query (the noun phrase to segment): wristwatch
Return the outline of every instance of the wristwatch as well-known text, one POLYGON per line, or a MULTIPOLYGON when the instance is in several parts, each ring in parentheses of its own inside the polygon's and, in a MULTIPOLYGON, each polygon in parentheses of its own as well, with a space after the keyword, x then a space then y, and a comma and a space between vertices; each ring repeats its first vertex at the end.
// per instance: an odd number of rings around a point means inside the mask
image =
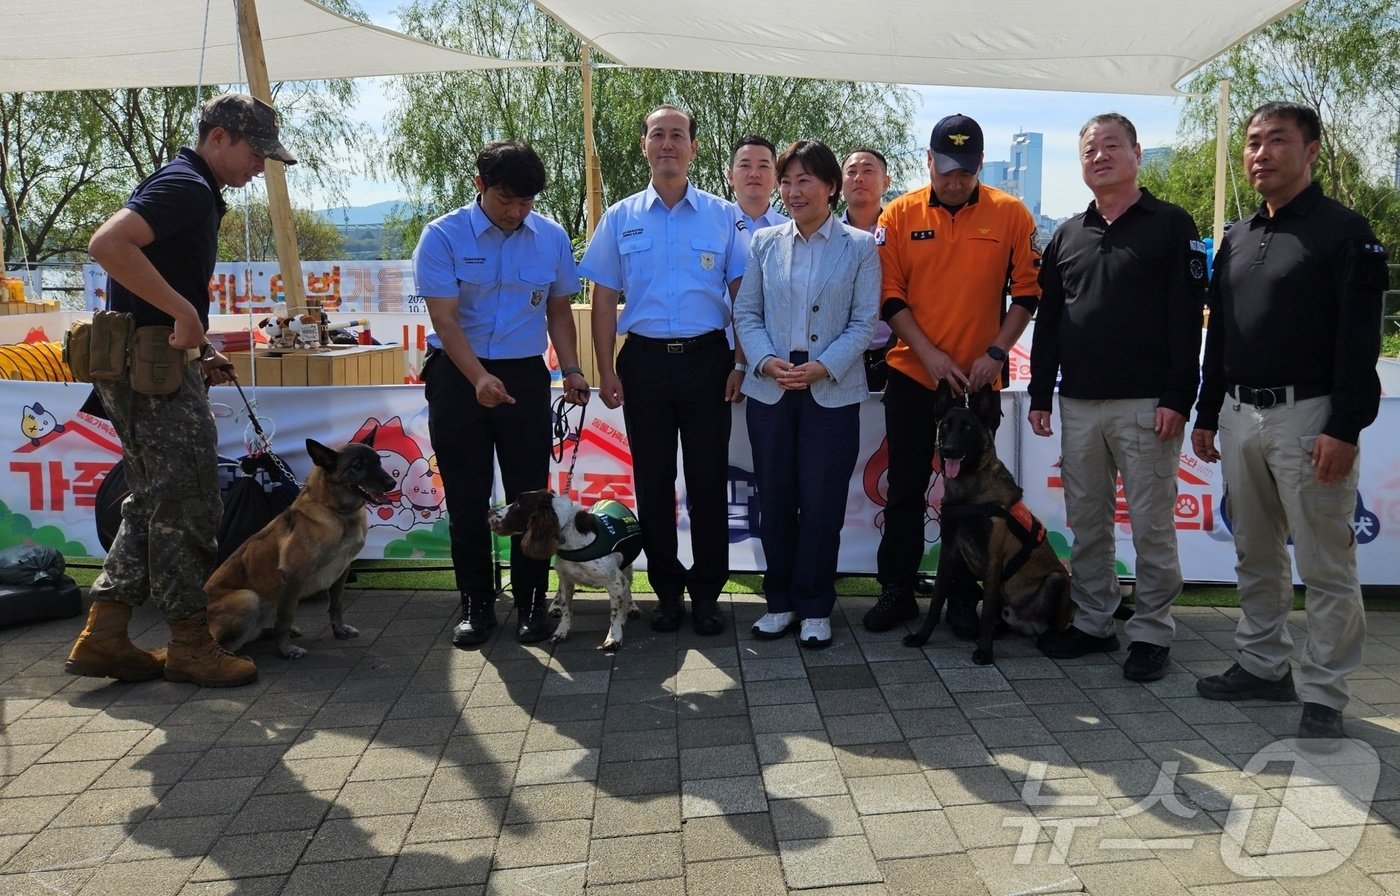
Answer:
POLYGON ((743 373, 747 373, 748 369, 748 364, 744 362, 738 362, 736 361, 734 365, 734 370, 743 373))
POLYGON ((998 346, 994 344, 986 348, 986 354, 994 360, 998 362, 1005 362, 1007 358, 1006 352, 998 346))

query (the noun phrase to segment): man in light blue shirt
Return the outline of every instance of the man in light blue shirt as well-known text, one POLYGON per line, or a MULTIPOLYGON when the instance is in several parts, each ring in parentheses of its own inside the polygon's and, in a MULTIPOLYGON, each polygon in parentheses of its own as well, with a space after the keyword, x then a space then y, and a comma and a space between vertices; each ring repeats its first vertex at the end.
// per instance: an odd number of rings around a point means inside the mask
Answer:
MULTIPOLYGON (((577 337, 569 302, 580 286, 568 234, 557 223, 532 211, 534 199, 547 183, 544 165, 529 144, 501 141, 486 145, 477 156, 477 200, 427 224, 413 257, 416 290, 425 300, 434 330, 422 373, 429 410, 429 433, 445 489, 453 564, 462 603, 461 620, 454 630, 453 644, 463 649, 485 643, 496 623, 494 572, 487 516, 493 481, 493 455, 499 464, 507 501, 523 492, 547 487, 551 437, 550 374, 543 357, 552 339, 564 376, 565 397, 574 404, 586 403, 590 388, 577 364, 577 337)), ((551 636, 544 606, 549 564, 524 555, 517 536, 511 542, 511 580, 518 618, 517 641, 530 644, 551 636)))
POLYGON ((743 220, 751 234, 761 229, 787 222, 789 218, 772 208, 771 198, 777 183, 777 174, 775 166, 776 152, 774 145, 761 135, 752 134, 741 138, 731 153, 731 165, 727 175, 743 220))
POLYGON ((674 106, 658 106, 642 122, 641 145, 651 172, 651 185, 607 209, 579 266, 582 275, 593 283, 592 325, 602 399, 609 408, 623 407, 631 450, 637 502, 649 577, 660 603, 650 623, 656 631, 674 631, 681 625, 684 591, 691 592, 693 628, 701 635, 718 634, 725 626, 717 602, 728 576, 728 447, 732 415, 730 402, 740 401, 744 366, 741 352, 730 348, 731 303, 742 275, 749 246, 748 229, 734 204, 696 189, 688 180, 688 167, 698 148, 695 118, 674 106), (684 458, 693 562, 689 570, 678 559, 676 488, 678 440, 684 458), (628 335, 614 362, 614 348, 619 331, 628 335), (620 294, 626 299, 620 319, 616 313, 620 294))

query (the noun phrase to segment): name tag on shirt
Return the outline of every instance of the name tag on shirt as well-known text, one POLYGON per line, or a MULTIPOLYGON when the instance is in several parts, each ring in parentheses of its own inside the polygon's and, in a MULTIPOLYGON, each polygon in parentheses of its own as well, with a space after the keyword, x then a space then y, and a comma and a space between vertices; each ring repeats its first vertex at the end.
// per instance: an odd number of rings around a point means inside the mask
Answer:
POLYGON ((913 231, 910 235, 911 240, 917 241, 922 240, 930 240, 935 238, 935 230, 927 230, 913 231))

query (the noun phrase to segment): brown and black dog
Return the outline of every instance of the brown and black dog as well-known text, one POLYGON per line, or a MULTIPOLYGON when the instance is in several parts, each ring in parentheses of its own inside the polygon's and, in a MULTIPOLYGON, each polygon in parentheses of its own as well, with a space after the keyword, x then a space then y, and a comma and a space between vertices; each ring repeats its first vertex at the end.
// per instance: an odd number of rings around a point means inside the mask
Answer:
POLYGON ((299 633, 292 624, 300 599, 324 591, 329 594, 329 613, 333 635, 339 639, 356 637, 360 632, 343 622, 343 591, 350 565, 364 545, 368 524, 364 508, 367 503, 383 503, 383 495, 397 486, 395 478, 383 468, 371 433, 337 451, 307 438, 306 447, 314 466, 295 502, 227 557, 206 583, 208 621, 213 637, 233 652, 271 628, 281 657, 297 660, 307 652, 290 641, 299 633))
POLYGON ((1072 606, 1069 589, 1069 574, 1046 539, 1044 527, 1022 503, 1022 490, 997 456, 992 432, 1001 413, 999 395, 988 387, 967 395, 966 404, 955 398, 946 384, 940 384, 935 397, 934 417, 939 420, 936 448, 943 467, 944 491, 941 513, 943 540, 930 611, 919 632, 904 637, 905 646, 918 647, 926 643, 938 621, 947 597, 947 582, 956 555, 985 585, 977 646, 971 658, 981 666, 993 662, 993 641, 998 622, 1005 622, 1011 629, 1033 636, 1064 630, 1071 622, 1072 606))

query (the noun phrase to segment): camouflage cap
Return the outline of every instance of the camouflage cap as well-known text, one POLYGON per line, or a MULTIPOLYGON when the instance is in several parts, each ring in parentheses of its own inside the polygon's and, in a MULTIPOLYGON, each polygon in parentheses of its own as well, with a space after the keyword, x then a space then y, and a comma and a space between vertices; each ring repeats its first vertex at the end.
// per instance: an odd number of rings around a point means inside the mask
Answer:
POLYGON ((210 100, 202 107, 201 122, 224 128, 228 132, 246 139, 253 148, 267 158, 273 159, 289 165, 297 163, 297 158, 280 143, 276 113, 272 106, 261 100, 245 94, 225 93, 210 100))

